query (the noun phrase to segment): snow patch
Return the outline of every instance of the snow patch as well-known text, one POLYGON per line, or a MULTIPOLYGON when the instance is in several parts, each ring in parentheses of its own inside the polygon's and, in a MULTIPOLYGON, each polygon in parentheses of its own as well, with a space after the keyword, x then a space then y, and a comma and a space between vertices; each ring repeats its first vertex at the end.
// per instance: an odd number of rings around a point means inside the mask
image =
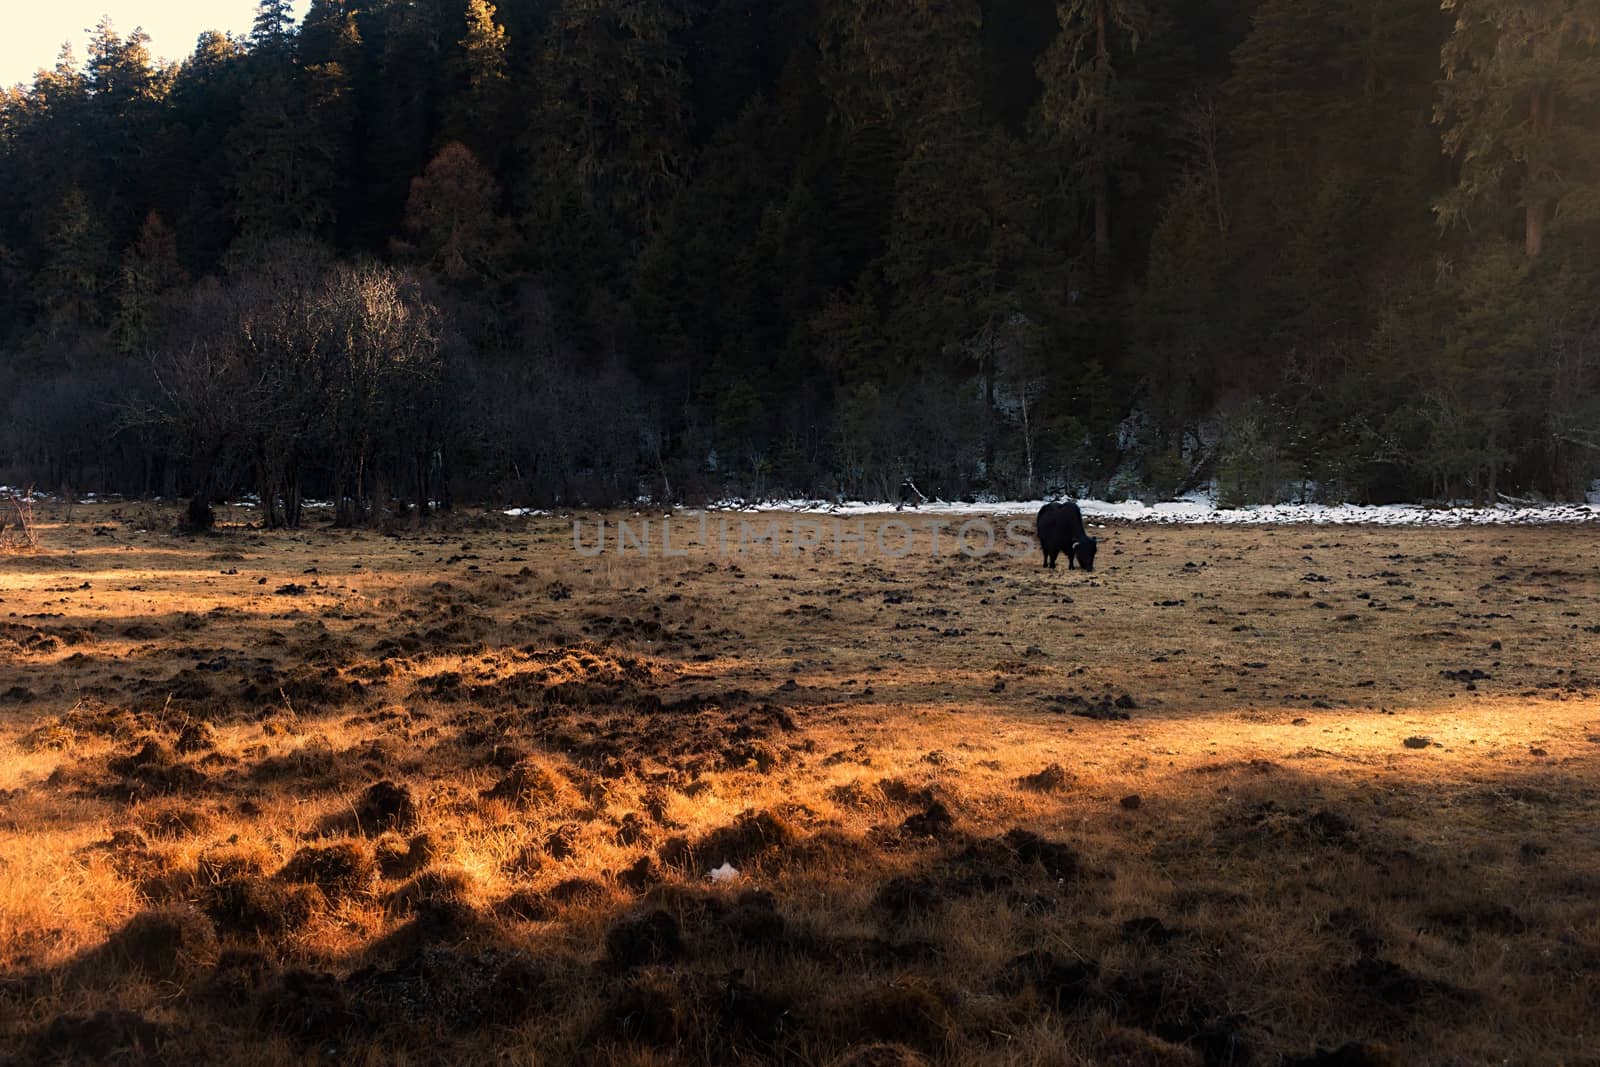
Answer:
MULTIPOLYGON (((1372 505, 1281 504, 1219 509, 1206 495, 1197 493, 1175 501, 1147 504, 1137 501, 1078 500, 1085 518, 1112 519, 1125 522, 1163 524, 1273 525, 1351 525, 1452 527, 1463 526, 1576 524, 1600 522, 1600 491, 1585 504, 1503 505, 1492 507, 1436 507, 1416 504, 1372 505)), ((931 502, 914 508, 859 501, 837 503, 809 500, 755 502, 724 501, 709 507, 708 511, 791 512, 849 516, 895 512, 936 517, 1033 515, 1047 500, 1021 501, 931 502)))

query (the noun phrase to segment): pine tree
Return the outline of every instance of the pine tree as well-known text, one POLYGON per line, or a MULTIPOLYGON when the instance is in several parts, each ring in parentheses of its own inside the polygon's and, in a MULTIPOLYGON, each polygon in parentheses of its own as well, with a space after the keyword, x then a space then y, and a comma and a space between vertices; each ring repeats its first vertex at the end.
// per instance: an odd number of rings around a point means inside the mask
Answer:
POLYGON ((532 196, 542 212, 570 197, 597 213, 603 225, 619 227, 625 245, 637 249, 655 228, 666 205, 679 185, 688 155, 685 56, 675 36, 684 23, 677 5, 669 0, 565 0, 549 25, 539 66, 543 104, 532 119, 530 132, 532 196))
POLYGON ((440 90, 445 59, 444 14, 446 3, 386 3, 364 9, 361 20, 363 33, 369 37, 367 66, 357 74, 354 85, 364 113, 358 144, 361 167, 354 183, 360 197, 350 204, 351 216, 340 223, 353 240, 378 244, 393 236, 403 216, 410 180, 424 169, 436 145, 437 119, 442 102, 440 90))
POLYGON ((508 72, 508 43, 506 31, 496 23, 496 7, 487 0, 468 0, 465 16, 466 32, 458 44, 458 52, 453 65, 454 90, 447 106, 446 130, 453 139, 470 144, 479 157, 496 160, 503 151, 506 129, 506 115, 511 88, 508 72))
POLYGON ((84 329, 99 323, 109 257, 104 232, 86 195, 75 185, 66 191, 55 214, 46 253, 47 258, 36 282, 36 300, 52 328, 84 329))
POLYGON ((188 281, 179 260, 175 237, 155 212, 147 216, 139 238, 124 254, 118 273, 116 298, 117 305, 112 324, 113 338, 119 350, 130 353, 145 351, 158 337, 165 320, 164 300, 188 281))
POLYGON ((1444 0, 1443 7, 1456 15, 1454 29, 1442 52, 1443 81, 1436 117, 1444 126, 1444 148, 1461 161, 1461 177, 1455 189, 1438 201, 1436 211, 1445 225, 1461 217, 1475 201, 1493 200, 1508 182, 1521 209, 1524 250, 1531 259, 1542 254, 1551 225, 1600 218, 1600 137, 1593 120, 1600 103, 1600 5, 1593 0, 1444 0))
POLYGON ((252 48, 259 52, 281 52, 287 50, 294 35, 294 18, 290 0, 259 0, 250 39, 252 48))
POLYGON ((334 192, 339 178, 335 155, 322 120, 334 125, 343 121, 338 86, 314 82, 309 92, 299 71, 287 64, 274 66, 258 77, 245 99, 240 118, 227 140, 232 172, 233 214, 241 235, 255 240, 275 233, 314 232, 334 218, 334 192))
POLYGON ((356 11, 349 0, 313 0, 300 30, 296 44, 297 53, 301 64, 307 67, 328 63, 338 63, 348 68, 358 62, 362 49, 362 40, 356 11))
POLYGON ((1104 277, 1111 261, 1111 172, 1124 160, 1130 148, 1122 124, 1129 103, 1117 76, 1117 58, 1136 51, 1151 19, 1140 0, 1065 0, 1057 5, 1059 34, 1037 64, 1036 71, 1044 87, 1040 108, 1047 130, 1072 157, 1071 169, 1082 174, 1091 198, 1096 271, 1104 277))
POLYGON ((495 6, 487 0, 469 0, 465 14, 467 31, 460 43, 467 74, 470 93, 476 100, 487 101, 502 89, 507 79, 507 32, 495 22, 495 6))
POLYGON ((125 243, 137 223, 140 209, 148 201, 146 173, 160 117, 159 104, 172 80, 152 65, 147 34, 137 28, 125 39, 117 33, 108 17, 101 20, 90 37, 88 71, 90 93, 89 121, 96 150, 93 157, 99 166, 88 187, 105 211, 104 220, 116 245, 125 243))
POLYGON ((149 99, 154 90, 155 75, 148 46, 150 37, 139 27, 124 41, 116 31, 109 17, 102 18, 91 35, 89 46, 88 74, 91 87, 102 107, 109 106, 120 112, 134 101, 149 99))

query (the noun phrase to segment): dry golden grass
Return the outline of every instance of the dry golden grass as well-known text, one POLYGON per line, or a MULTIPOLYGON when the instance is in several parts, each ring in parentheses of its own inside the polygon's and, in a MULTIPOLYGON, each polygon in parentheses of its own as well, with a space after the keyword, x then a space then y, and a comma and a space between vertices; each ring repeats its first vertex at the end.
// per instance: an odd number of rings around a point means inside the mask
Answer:
POLYGON ((1600 572, 1592 529, 1107 528, 1096 573, 1040 571, 1035 557, 884 556, 837 546, 727 559, 680 516, 682 558, 578 557, 568 520, 469 516, 423 533, 222 531, 186 539, 159 508, 104 505, 39 517, 40 551, 0 560, 0 1041, 16 1062, 969 1064, 1600 1063, 1591 1021, 1600 1005, 1600 667, 1600 572), (706 874, 727 862, 741 875, 715 884, 706 874))

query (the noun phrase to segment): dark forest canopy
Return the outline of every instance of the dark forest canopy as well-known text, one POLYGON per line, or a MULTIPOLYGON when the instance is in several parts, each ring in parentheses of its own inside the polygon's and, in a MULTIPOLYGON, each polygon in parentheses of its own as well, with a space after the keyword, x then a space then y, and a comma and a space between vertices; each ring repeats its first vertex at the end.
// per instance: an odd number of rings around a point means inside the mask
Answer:
POLYGON ((891 0, 317 0, 297 27, 284 0, 264 0, 248 39, 207 33, 181 65, 154 66, 143 35, 101 23, 82 62, 70 53, 0 99, 0 478, 83 491, 261 493, 267 521, 297 522, 301 494, 335 496, 350 523, 402 502, 471 498, 566 503, 781 493, 886 497, 908 476, 930 494, 1034 496, 1053 491, 1170 495, 1214 480, 1225 499, 1262 502, 1295 492, 1352 500, 1582 494, 1600 465, 1600 0, 891 0))

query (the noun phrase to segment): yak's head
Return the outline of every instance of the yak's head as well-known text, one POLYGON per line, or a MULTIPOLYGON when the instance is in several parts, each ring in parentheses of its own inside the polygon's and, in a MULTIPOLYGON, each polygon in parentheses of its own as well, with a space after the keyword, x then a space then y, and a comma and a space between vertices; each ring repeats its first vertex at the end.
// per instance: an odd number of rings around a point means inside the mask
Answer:
POLYGON ((1083 570, 1092 572, 1094 568, 1094 560, 1097 550, 1097 539, 1086 535, 1084 539, 1074 543, 1073 548, 1078 562, 1083 570))

